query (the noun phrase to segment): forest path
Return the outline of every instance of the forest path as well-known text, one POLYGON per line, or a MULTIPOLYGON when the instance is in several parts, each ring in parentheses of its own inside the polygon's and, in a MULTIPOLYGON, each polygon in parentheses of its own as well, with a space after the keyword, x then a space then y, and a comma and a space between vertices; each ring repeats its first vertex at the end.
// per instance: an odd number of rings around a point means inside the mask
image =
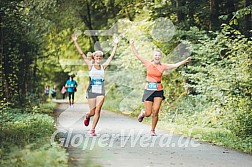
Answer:
POLYGON ((75 104, 73 108, 68 108, 68 103, 61 103, 55 110, 58 134, 60 132, 62 144, 66 147, 69 154, 69 162, 70 166, 100 166, 105 167, 109 166, 116 167, 130 167, 134 166, 143 167, 210 167, 252 167, 252 156, 247 154, 224 148, 191 140, 192 139, 181 136, 172 134, 167 131, 156 129, 157 136, 151 136, 150 133, 151 126, 138 122, 137 119, 133 119, 123 115, 103 110, 102 109, 100 120, 96 129, 97 136, 91 136, 89 133, 92 122, 92 118, 89 126, 87 127, 83 126, 83 121, 85 113, 88 112, 88 104, 80 103, 75 104))

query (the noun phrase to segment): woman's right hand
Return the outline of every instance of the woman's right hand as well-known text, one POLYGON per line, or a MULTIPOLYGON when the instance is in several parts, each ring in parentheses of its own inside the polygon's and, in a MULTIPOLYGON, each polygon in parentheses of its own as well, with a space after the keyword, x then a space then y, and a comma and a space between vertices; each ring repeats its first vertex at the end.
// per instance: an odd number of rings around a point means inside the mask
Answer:
POLYGON ((71 37, 73 41, 77 41, 77 36, 76 38, 75 34, 72 34, 71 37))

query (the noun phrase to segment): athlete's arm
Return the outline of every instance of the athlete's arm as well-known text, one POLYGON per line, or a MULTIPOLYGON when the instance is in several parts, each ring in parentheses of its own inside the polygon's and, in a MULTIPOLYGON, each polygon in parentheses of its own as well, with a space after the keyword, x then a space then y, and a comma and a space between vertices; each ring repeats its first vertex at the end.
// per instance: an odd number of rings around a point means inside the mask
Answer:
POLYGON ((192 57, 188 57, 188 58, 184 60, 174 64, 167 64, 166 68, 164 69, 167 70, 171 70, 179 67, 180 66, 185 64, 191 61, 192 57))
POLYGON ((119 41, 119 40, 117 37, 114 41, 114 47, 110 56, 103 65, 104 69, 106 69, 109 65, 115 55, 115 51, 116 52, 119 41))
POLYGON ((92 63, 83 52, 79 46, 78 41, 77 43, 77 38, 73 33, 71 37, 73 41, 75 46, 77 49, 80 55, 81 55, 85 62, 88 66, 89 70, 91 68, 92 64, 92 63))
POLYGON ((70 87, 68 85, 68 80, 65 84, 65 88, 66 88, 70 87))
POLYGON ((131 49, 136 57, 143 63, 144 63, 144 64, 148 61, 145 59, 139 54, 134 45, 134 40, 130 40, 131 49))

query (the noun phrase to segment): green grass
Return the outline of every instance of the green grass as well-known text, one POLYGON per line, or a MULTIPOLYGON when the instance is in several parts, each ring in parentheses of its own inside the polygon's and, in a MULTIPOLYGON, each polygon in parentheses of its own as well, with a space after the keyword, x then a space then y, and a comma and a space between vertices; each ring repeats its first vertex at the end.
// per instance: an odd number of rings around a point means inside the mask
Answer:
POLYGON ((64 148, 59 147, 59 145, 50 141, 52 133, 55 131, 54 122, 54 118, 49 114, 52 113, 56 103, 50 103, 39 105, 41 106, 34 106, 31 108, 15 108, 3 107, 0 113, 1 126, 1 130, 0 137, 1 138, 0 153, 1 160, 0 161, 0 166, 11 167, 27 166, 28 167, 36 166, 40 167, 45 166, 67 166, 68 158, 66 151, 64 148))
MULTIPOLYGON (((224 129, 220 128, 210 128, 197 126, 193 126, 181 125, 174 123, 167 123, 167 121, 159 121, 157 127, 174 133, 174 134, 178 134, 193 138, 196 140, 206 142, 212 144, 229 148, 241 151, 247 153, 252 154, 252 137, 240 137, 235 135, 229 130, 224 129)), ((144 122, 151 125, 151 119, 149 119, 144 122)))
POLYGON ((37 111, 40 113, 42 113, 49 114, 53 112, 54 108, 56 108, 56 107, 58 104, 52 101, 49 101, 45 103, 41 103, 39 106, 40 110, 37 111))

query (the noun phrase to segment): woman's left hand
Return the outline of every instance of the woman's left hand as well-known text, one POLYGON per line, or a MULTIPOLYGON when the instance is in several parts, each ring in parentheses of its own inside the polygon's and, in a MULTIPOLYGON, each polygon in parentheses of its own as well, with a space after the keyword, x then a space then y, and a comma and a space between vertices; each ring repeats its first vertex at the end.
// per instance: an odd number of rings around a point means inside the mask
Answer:
POLYGON ((114 43, 117 45, 119 42, 119 38, 116 37, 114 40, 114 43))
POLYGON ((192 59, 192 57, 188 57, 186 60, 186 63, 190 62, 192 59))
POLYGON ((77 38, 75 34, 72 34, 71 37, 73 41, 77 41, 77 38))

